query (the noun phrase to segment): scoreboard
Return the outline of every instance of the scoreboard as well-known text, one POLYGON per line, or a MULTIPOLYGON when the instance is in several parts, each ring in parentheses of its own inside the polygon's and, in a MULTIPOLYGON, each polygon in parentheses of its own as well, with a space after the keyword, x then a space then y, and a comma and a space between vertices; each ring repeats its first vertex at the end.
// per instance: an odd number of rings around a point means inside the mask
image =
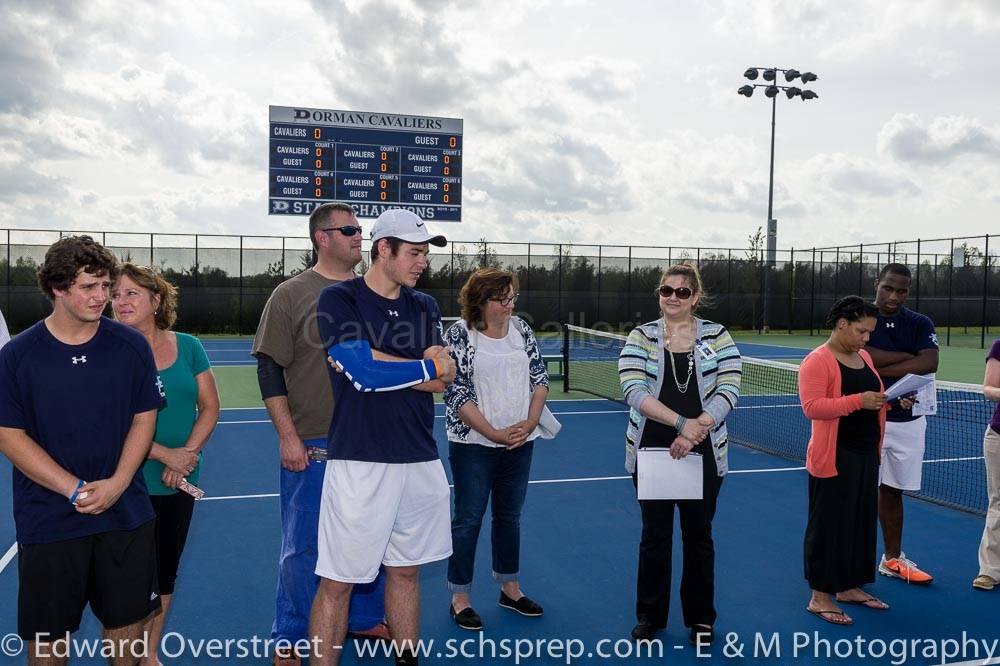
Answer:
POLYGON ((460 221, 462 197, 462 119, 377 113, 271 106, 269 110, 269 214, 308 215, 315 207, 330 201, 352 203, 359 218, 376 217, 389 208, 405 208, 428 220, 460 221))

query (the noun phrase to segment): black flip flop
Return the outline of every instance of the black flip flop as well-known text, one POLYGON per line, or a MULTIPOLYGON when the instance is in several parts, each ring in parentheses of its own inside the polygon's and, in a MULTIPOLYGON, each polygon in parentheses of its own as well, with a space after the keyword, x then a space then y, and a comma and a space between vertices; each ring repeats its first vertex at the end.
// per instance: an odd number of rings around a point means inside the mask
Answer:
POLYGON ((853 624, 853 620, 847 617, 845 613, 841 610, 816 610, 806 607, 807 612, 814 615, 827 622, 839 626, 849 626, 853 624), (826 616, 828 615, 838 615, 850 620, 847 622, 839 622, 826 616))
POLYGON ((861 600, 851 600, 838 598, 835 600, 839 603, 856 605, 875 610, 887 610, 891 607, 886 602, 873 596, 869 596, 868 598, 861 600), (877 606, 869 605, 870 602, 876 602, 883 605, 877 606))

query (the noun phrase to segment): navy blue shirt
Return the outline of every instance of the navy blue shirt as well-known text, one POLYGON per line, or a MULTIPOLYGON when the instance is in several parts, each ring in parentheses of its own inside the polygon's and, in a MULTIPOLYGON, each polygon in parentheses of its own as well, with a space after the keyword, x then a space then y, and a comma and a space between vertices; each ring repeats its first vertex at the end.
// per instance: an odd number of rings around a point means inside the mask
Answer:
MULTIPOLYGON (((434 434, 434 404, 432 394, 411 388, 385 392, 358 392, 346 376, 328 368, 334 396, 334 409, 328 437, 328 457, 334 459, 398 464, 430 461, 438 458, 434 434)), ((361 277, 330 286, 322 291, 317 304, 317 317, 320 336, 325 348, 344 341, 367 340, 373 349, 397 357, 420 360, 429 346, 444 345, 439 307, 431 296, 403 286, 397 299, 387 299, 372 291, 361 277)))
MULTIPOLYGON (((906 352, 914 355, 925 349, 938 349, 938 342, 934 325, 929 317, 901 306, 899 313, 890 317, 878 314, 875 330, 871 333, 868 346, 887 351, 906 352)), ((911 410, 905 410, 895 406, 887 414, 887 421, 911 421, 919 417, 914 417, 911 410)), ((883 375, 882 379, 886 389, 901 377, 887 377, 883 375)))
MULTIPOLYGON (((22 430, 61 467, 87 483, 111 477, 116 471, 134 415, 160 407, 162 396, 153 355, 145 338, 138 331, 102 316, 96 333, 86 344, 70 345, 60 342, 49 331, 43 319, 17 336, 0 351, 0 426, 22 430)), ((15 467, 13 473, 14 517, 19 544, 49 543, 116 530, 131 530, 154 518, 140 466, 127 489, 114 505, 100 515, 79 514, 66 497, 35 483, 15 467)))

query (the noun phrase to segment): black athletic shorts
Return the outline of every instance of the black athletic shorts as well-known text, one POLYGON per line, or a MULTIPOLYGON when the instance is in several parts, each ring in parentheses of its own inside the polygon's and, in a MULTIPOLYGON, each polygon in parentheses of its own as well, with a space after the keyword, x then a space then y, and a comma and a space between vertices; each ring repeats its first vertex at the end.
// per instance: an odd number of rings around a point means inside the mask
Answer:
POLYGON ((184 492, 178 492, 171 495, 151 495, 150 499, 156 514, 156 540, 158 556, 158 584, 161 595, 173 595, 179 564, 186 542, 192 517, 195 500, 192 496, 184 492))
POLYGON ((18 634, 26 641, 50 642, 78 629, 85 606, 89 603, 92 611, 105 628, 120 628, 141 621, 160 608, 155 547, 155 521, 151 520, 131 531, 113 531, 52 543, 19 545, 18 634))

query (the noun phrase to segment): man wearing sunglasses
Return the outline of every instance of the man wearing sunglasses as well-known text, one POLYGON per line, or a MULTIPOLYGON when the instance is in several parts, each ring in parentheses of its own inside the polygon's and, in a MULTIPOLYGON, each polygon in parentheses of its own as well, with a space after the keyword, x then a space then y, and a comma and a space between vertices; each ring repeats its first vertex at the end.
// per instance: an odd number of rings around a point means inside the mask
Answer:
MULTIPOLYGON (((355 277, 354 268, 361 260, 361 227, 350 204, 328 202, 316 208, 309 217, 309 234, 316 257, 315 265, 278 285, 265 306, 251 351, 257 359, 260 391, 279 439, 282 536, 276 597, 276 611, 271 636, 278 643, 273 662, 287 666, 300 663, 300 657, 290 646, 307 638, 310 609, 318 583, 315 568, 317 557, 317 534, 328 431, 333 410, 333 396, 326 370, 326 353, 321 342, 315 315, 319 295, 326 287, 355 277)), ((371 584, 355 586, 348 629, 355 634, 385 639, 389 635, 384 622, 384 583, 381 575, 371 584)))

